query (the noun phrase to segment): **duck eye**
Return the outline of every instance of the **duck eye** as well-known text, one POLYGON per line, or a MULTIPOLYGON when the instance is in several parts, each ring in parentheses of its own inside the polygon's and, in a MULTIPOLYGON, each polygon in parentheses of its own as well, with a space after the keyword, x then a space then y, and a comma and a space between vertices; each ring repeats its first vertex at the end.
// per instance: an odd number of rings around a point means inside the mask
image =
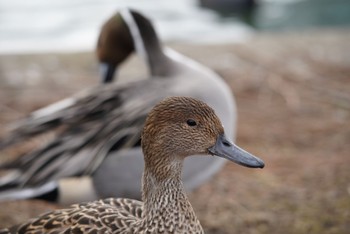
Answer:
POLYGON ((197 125, 196 121, 192 119, 188 119, 187 122, 188 125, 191 126, 196 126, 197 125))

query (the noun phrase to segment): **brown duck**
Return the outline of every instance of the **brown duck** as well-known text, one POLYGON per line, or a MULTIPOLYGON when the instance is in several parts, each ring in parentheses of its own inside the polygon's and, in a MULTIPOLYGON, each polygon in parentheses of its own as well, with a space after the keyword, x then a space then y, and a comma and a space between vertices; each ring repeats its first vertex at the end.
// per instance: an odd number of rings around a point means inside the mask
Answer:
POLYGON ((50 212, 21 225, 4 230, 0 233, 137 233, 203 233, 203 230, 185 193, 181 177, 181 173, 184 159, 189 156, 198 154, 222 157, 246 167, 263 168, 264 164, 262 160, 241 149, 227 139, 220 120, 212 108, 203 102, 189 97, 171 97, 160 102, 149 113, 143 130, 141 143, 145 164, 142 182, 142 202, 130 199, 114 198, 74 205, 69 208, 50 212))

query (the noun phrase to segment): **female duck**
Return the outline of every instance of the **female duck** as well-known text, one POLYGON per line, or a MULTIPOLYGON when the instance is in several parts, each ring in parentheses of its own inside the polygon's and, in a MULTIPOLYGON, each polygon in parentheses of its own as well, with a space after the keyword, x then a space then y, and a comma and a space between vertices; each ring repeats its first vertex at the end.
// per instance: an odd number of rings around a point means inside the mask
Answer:
POLYGON ((127 199, 116 199, 112 198, 88 203, 74 205, 66 209, 53 211, 22 225, 1 231, 4 233, 121 233, 203 233, 203 230, 185 193, 181 178, 181 172, 184 159, 189 156, 197 154, 206 155, 210 154, 214 156, 222 157, 244 166, 259 168, 265 167, 263 161, 243 150, 227 140, 221 122, 212 109, 204 103, 193 98, 181 97, 172 97, 164 100, 154 107, 147 117, 142 135, 142 150, 144 154, 145 168, 144 167, 142 192, 143 203, 135 200, 127 199))
MULTIPOLYGON (((60 127, 64 130, 51 142, 38 149, 27 154, 13 162, 3 165, 3 168, 15 169, 14 173, 0 180, 0 200, 35 197, 59 190, 59 202, 71 203, 113 196, 140 197, 140 180, 143 168, 143 159, 139 141, 142 128, 146 115, 153 106, 165 97, 174 96, 190 96, 200 99, 213 107, 225 126, 229 137, 234 137, 236 112, 232 94, 229 88, 220 77, 207 68, 163 46, 159 40, 151 22, 138 12, 126 9, 111 18, 102 29, 97 52, 101 61, 109 67, 114 67, 127 57, 134 48, 149 67, 152 78, 120 85, 112 84, 99 86, 56 104, 35 112, 21 123, 9 137, 0 142, 0 148, 40 133, 60 127), (76 190, 76 183, 66 185, 67 179, 79 176, 88 180, 88 190, 76 190), (114 56, 108 56, 108 51, 113 52, 114 56)), ((220 169, 225 161, 212 157, 204 157, 195 160, 191 158, 185 161, 183 179, 186 189, 195 188, 220 169)), ((103 81, 111 81, 114 68, 108 68, 103 81)))

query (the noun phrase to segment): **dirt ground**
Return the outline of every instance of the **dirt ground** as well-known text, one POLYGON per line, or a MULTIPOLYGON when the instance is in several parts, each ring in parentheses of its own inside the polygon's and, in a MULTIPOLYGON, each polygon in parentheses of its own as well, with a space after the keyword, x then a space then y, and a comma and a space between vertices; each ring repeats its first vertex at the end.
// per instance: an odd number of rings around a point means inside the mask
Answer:
MULTIPOLYGON (((213 69, 223 77, 233 90, 238 105, 238 129, 237 144, 264 159, 266 166, 263 170, 245 168, 229 163, 210 181, 189 195, 190 200, 207 233, 238 233, 253 234, 257 233, 298 234, 336 234, 349 233, 350 225, 350 30, 327 30, 308 32, 283 34, 261 34, 244 43, 224 45, 170 45, 176 49, 213 69)), ((97 83, 97 65, 92 53, 70 54, 8 55, 0 56, 0 130, 2 135, 9 123, 40 107, 97 83)), ((36 201, 0 203, 0 227, 8 226, 55 207, 54 205, 36 201)), ((132 59, 119 75, 125 79, 130 79, 141 75, 140 62, 132 59)), ((21 147, 0 153, 3 159, 28 148, 21 147)))

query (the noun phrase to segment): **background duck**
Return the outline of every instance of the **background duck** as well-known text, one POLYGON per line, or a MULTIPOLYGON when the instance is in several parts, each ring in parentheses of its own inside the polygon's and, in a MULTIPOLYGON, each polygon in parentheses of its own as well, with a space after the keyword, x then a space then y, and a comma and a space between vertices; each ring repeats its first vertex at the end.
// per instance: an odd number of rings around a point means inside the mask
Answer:
MULTIPOLYGON (((263 168, 265 163, 260 159, 241 149, 227 139, 221 122, 212 108, 198 100, 186 97, 170 97, 162 101, 153 108, 148 115, 143 129, 141 146, 144 154, 145 167, 143 175, 142 192, 143 203, 132 199, 116 199, 112 198, 83 204, 74 205, 69 208, 50 212, 19 226, 4 230, 0 233, 119 233, 204 233, 200 223, 185 193, 181 179, 181 172, 184 158, 196 154, 218 156, 248 167, 263 168)), ((196 160, 201 159, 197 156, 196 160)))
MULTIPOLYGON (((44 108, 33 113, 26 119, 19 123, 12 133, 0 143, 2 148, 38 134, 60 127, 61 131, 54 140, 38 149, 2 166, 7 169, 14 169, 14 172, 0 180, 1 189, 0 200, 36 197, 54 191, 54 198, 64 203, 70 203, 102 197, 117 196, 140 197, 140 179, 143 168, 143 162, 139 139, 142 127, 147 113, 154 105, 165 97, 182 95, 194 97, 204 101, 213 107, 225 126, 228 136, 234 137, 236 114, 234 99, 230 90, 223 80, 211 70, 168 48, 163 48, 151 23, 148 19, 135 11, 126 9, 112 17, 123 20, 124 24, 119 23, 115 25, 122 34, 121 38, 127 43, 132 42, 133 46, 146 63, 151 73, 151 78, 121 85, 116 84, 102 85, 78 94, 55 105, 44 108), (85 191, 82 186, 77 192, 75 181, 73 185, 63 178, 80 177, 88 175, 83 180, 88 182, 85 191)), ((204 157, 196 160, 190 159, 185 161, 183 177, 185 186, 188 189, 193 189, 202 183, 220 169, 224 162, 218 158, 204 157)), ((125 59, 128 55, 125 54, 119 58, 125 59)), ((115 45, 125 45, 115 41, 115 45)), ((113 75, 105 79, 109 81, 113 75)), ((100 48, 103 43, 98 43, 100 48)), ((131 45, 127 51, 131 51, 131 45)), ((102 31, 106 30, 105 26, 102 31)))

